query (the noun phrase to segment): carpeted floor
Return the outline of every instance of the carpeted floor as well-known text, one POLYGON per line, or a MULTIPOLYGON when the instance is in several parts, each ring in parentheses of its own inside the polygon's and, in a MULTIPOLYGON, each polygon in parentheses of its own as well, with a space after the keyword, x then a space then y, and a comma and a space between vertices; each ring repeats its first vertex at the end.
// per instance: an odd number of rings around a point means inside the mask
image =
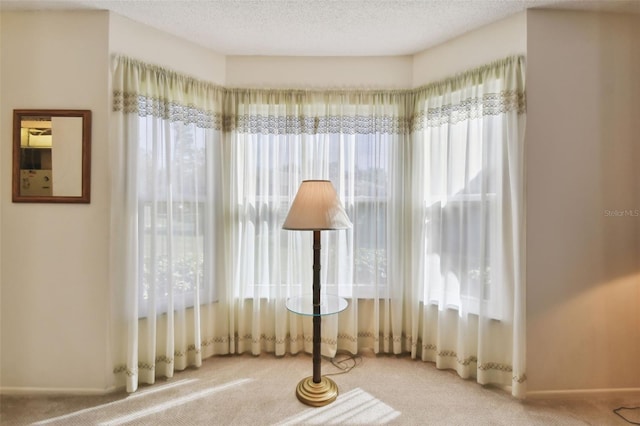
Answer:
MULTIPOLYGON (((102 396, 1 396, 0 401, 0 423, 6 425, 40 424, 45 425, 243 425, 330 424, 462 425, 629 425, 627 421, 612 411, 621 406, 634 407, 640 405, 640 401, 633 398, 572 400, 520 401, 501 390, 460 379, 454 372, 437 370, 433 364, 412 360, 406 357, 363 355, 359 364, 349 372, 332 376, 340 391, 337 401, 324 407, 314 408, 302 404, 295 398, 295 388, 299 380, 312 374, 312 363, 309 354, 279 358, 266 354, 258 357, 247 355, 209 358, 200 369, 191 369, 178 373, 171 379, 161 380, 130 395, 123 392, 102 396)), ((631 421, 640 422, 640 410, 620 410, 621 414, 631 421)), ((323 374, 340 373, 329 361, 323 360, 323 374)))

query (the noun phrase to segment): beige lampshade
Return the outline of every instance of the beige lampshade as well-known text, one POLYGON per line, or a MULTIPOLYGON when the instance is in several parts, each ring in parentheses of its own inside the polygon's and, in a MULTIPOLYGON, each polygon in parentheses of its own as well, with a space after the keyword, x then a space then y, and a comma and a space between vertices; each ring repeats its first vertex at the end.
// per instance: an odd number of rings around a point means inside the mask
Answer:
POLYGON ((283 229, 292 230, 333 230, 350 228, 352 225, 343 207, 331 182, 327 180, 305 180, 301 184, 283 225, 283 229))

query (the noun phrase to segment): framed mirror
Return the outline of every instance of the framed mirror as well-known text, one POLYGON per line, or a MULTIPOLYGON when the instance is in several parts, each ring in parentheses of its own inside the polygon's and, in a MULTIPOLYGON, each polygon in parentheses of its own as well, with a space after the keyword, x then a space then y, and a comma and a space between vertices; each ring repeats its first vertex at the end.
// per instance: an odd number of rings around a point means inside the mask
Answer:
POLYGON ((14 110, 13 125, 13 175, 12 202, 90 203, 91 148, 91 110, 14 110))

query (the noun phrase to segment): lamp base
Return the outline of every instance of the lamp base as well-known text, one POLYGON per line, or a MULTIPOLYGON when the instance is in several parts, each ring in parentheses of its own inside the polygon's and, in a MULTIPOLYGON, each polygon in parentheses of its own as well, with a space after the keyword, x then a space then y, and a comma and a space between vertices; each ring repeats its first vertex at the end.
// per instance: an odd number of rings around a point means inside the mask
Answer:
POLYGON ((313 381, 313 377, 307 377, 299 382, 296 389, 296 396, 304 404, 316 407, 324 406, 334 401, 338 394, 338 387, 334 381, 322 375, 320 383, 316 383, 313 381))

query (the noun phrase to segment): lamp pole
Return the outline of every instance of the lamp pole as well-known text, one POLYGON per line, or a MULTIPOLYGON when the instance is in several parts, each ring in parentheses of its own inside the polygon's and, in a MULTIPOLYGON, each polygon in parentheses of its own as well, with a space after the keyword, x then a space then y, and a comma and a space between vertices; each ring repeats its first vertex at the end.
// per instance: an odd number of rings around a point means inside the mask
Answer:
POLYGON ((320 290, 320 269, 321 271, 320 259, 321 245, 320 230, 313 230, 313 248, 314 252, 313 269, 313 285, 312 289, 313 293, 313 383, 321 383, 321 323, 320 290))

